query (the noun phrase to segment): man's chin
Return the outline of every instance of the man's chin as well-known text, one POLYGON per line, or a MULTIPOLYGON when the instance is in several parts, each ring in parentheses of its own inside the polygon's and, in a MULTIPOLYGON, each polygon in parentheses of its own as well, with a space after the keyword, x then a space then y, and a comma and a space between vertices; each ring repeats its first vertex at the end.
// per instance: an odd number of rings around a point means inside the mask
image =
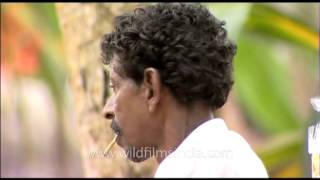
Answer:
POLYGON ((136 163, 142 162, 148 159, 153 155, 147 151, 143 151, 142 149, 137 149, 133 147, 131 147, 125 150, 127 158, 131 161, 135 162, 136 163))
POLYGON ((144 161, 150 158, 150 157, 139 158, 135 157, 126 157, 131 161, 137 163, 139 163, 144 161))

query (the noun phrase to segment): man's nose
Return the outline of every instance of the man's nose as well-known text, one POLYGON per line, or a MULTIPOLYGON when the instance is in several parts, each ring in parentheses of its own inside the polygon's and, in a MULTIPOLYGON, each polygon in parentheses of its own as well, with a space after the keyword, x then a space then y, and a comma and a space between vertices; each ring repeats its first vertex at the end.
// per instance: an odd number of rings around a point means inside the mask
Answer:
POLYGON ((114 119, 115 115, 113 109, 114 100, 113 96, 110 96, 107 100, 107 101, 103 109, 103 116, 107 119, 111 120, 114 119))

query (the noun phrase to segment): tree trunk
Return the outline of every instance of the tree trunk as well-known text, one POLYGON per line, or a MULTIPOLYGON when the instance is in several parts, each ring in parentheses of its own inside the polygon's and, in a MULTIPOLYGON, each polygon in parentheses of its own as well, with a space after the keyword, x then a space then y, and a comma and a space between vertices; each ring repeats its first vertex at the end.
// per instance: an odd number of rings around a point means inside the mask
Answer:
POLYGON ((112 25, 113 17, 133 8, 137 7, 138 3, 105 3, 101 4, 91 3, 74 3, 66 4, 57 2, 56 7, 59 20, 64 39, 65 50, 69 73, 69 80, 73 97, 75 117, 79 125, 77 128, 80 140, 80 148, 83 164, 84 176, 89 177, 152 177, 156 166, 155 160, 151 159, 142 163, 133 163, 128 161, 124 155, 124 153, 119 147, 115 146, 112 151, 113 156, 105 157, 102 155, 104 149, 112 139, 114 135, 111 131, 110 124, 103 117, 101 112, 104 102, 104 98, 103 87, 106 81, 101 62, 99 45, 102 35, 111 31, 112 25))

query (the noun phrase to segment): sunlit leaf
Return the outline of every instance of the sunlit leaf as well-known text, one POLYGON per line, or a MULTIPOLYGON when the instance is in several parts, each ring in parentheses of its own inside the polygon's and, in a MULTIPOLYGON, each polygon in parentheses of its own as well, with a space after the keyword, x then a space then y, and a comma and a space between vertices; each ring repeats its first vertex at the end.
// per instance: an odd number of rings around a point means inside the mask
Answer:
POLYGON ((319 50, 319 46, 318 39, 319 39, 318 34, 316 30, 308 26, 302 22, 293 18, 283 13, 277 11, 271 7, 266 5, 255 4, 252 9, 249 16, 248 20, 246 23, 246 27, 250 30, 254 32, 258 32, 262 33, 267 36, 276 38, 288 41, 297 45, 302 46, 313 49, 315 51, 319 50))

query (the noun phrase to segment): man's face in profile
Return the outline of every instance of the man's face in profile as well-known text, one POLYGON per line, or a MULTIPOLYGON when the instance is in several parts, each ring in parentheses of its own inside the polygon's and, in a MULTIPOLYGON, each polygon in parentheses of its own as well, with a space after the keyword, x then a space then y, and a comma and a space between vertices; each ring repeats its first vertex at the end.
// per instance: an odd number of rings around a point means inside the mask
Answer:
POLYGON ((140 162, 145 160, 152 156, 152 152, 160 139, 160 135, 161 125, 159 119, 156 114, 149 111, 147 103, 149 94, 147 89, 143 84, 138 85, 131 79, 119 73, 119 63, 117 63, 118 58, 116 55, 112 64, 110 64, 110 84, 113 92, 111 97, 109 97, 104 108, 104 113, 107 118, 112 120, 111 126, 113 130, 118 135, 117 144, 124 149, 127 157, 134 162, 140 162))

